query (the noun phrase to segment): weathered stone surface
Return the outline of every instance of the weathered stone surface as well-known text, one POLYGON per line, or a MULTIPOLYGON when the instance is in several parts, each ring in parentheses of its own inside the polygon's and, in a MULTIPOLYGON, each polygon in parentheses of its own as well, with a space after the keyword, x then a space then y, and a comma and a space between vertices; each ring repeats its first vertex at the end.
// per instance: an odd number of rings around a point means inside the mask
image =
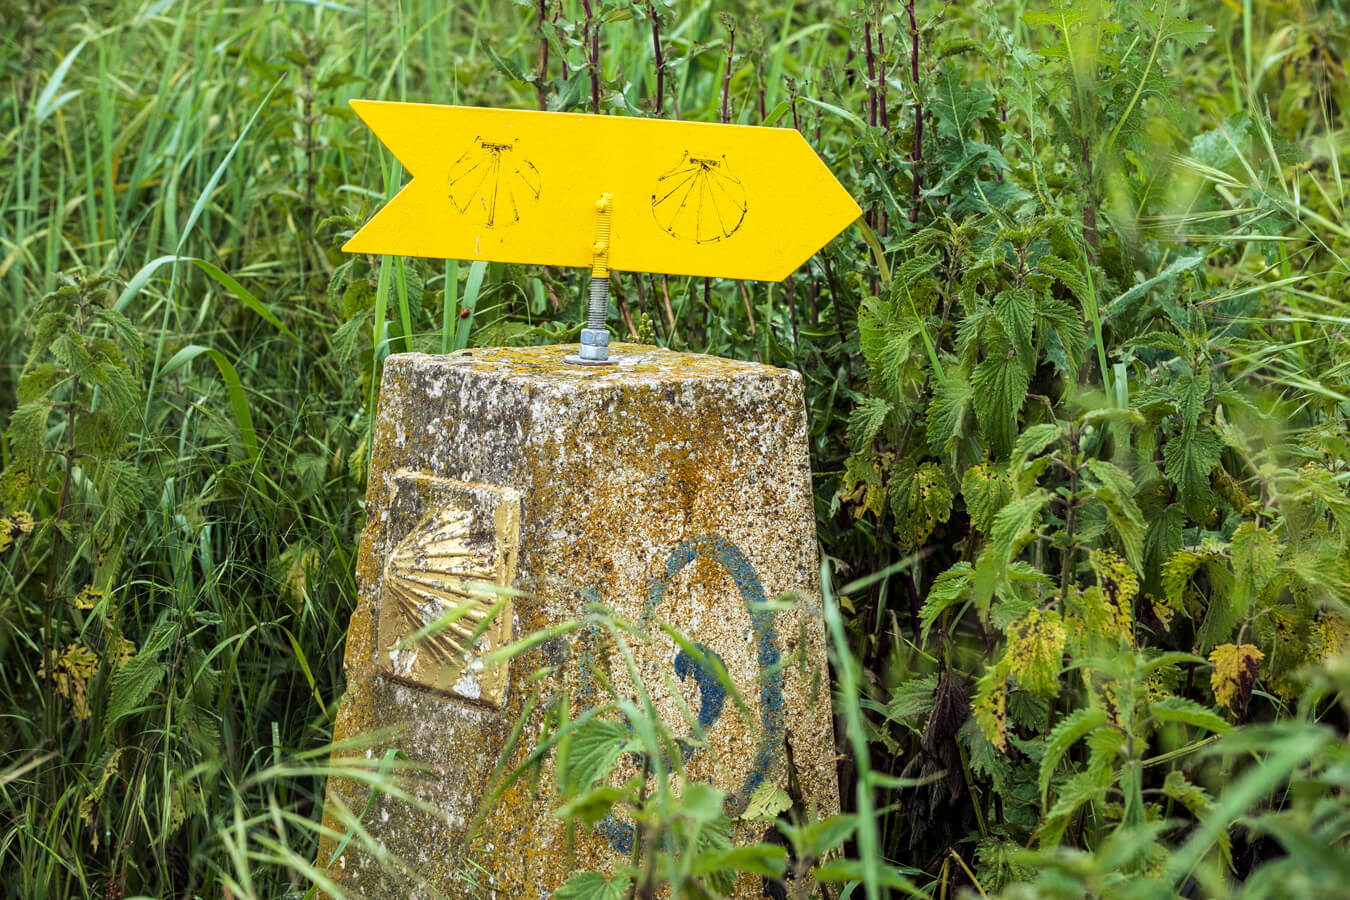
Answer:
MULTIPOLYGON (((425 771, 403 777, 403 787, 438 811, 434 816, 384 796, 376 797, 361 821, 428 886, 451 896, 478 896, 470 881, 502 898, 544 898, 578 869, 611 869, 631 840, 631 826, 614 818, 568 842, 564 823, 552 815, 550 763, 539 780, 523 779, 492 805, 472 839, 467 834, 503 748, 535 692, 539 694, 510 758, 518 764, 529 750, 551 693, 567 691, 574 713, 593 701, 589 661, 609 652, 594 633, 574 632, 511 660, 508 673, 477 670, 474 687, 398 676, 385 646, 404 625, 382 626, 390 553, 422 532, 445 537, 436 509, 469 510, 478 569, 504 584, 515 561, 511 631, 490 636, 491 645, 581 616, 594 599, 634 622, 665 622, 719 655, 744 699, 748 716, 729 702, 714 710, 679 647, 662 637, 634 649, 638 670, 664 720, 684 733, 685 709, 708 714, 707 745, 688 757, 687 773, 729 792, 727 813, 737 815, 762 779, 787 784, 787 744, 808 811, 821 817, 838 811, 830 701, 819 607, 818 565, 800 375, 771 367, 620 343, 615 367, 578 367, 562 363, 572 348, 474 349, 447 356, 395 355, 385 363, 358 567, 360 601, 351 621, 346 652, 347 687, 334 739, 381 733, 362 754, 375 759, 396 746, 425 771), (511 535, 518 497, 518 550, 511 535)), ((353 840, 343 847, 330 873, 358 896, 401 898, 431 893, 385 872, 353 840)), ((357 812, 367 808, 367 791, 355 780, 333 778, 324 822, 341 833, 334 800, 357 812)), ((760 896, 759 878, 745 878, 736 895, 760 896)), ((738 840, 756 839, 763 825, 736 825, 738 840)), ((325 839, 318 858, 326 865, 338 843, 325 839)), ((473 652, 481 659, 484 634, 473 652)))

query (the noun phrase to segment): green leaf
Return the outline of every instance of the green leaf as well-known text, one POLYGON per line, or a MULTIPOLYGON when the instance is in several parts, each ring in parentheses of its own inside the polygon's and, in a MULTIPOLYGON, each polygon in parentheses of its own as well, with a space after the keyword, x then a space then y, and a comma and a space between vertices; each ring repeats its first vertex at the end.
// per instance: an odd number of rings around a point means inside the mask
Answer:
POLYGON ((961 492, 972 523, 981 531, 987 533, 991 528, 994 517, 1011 499, 1013 491, 1008 476, 990 463, 970 467, 962 479, 961 492))
POLYGON ((596 780, 606 776, 622 752, 628 737, 628 728, 623 722, 592 718, 579 725, 571 735, 559 762, 560 785, 565 795, 573 795, 589 789, 596 780))
POLYGON ((1223 448, 1220 440, 1210 427, 1199 423, 1209 385, 1208 374, 1197 376, 1186 374, 1178 378, 1175 386, 1179 396, 1178 409, 1181 426, 1179 433, 1167 441, 1163 448, 1165 474, 1177 485, 1178 494, 1187 513, 1193 520, 1205 520, 1213 503, 1213 493, 1210 486, 1209 473, 1219 461, 1223 448))
POLYGON ((115 670, 112 676, 108 704, 105 712, 104 725, 105 735, 110 733, 121 720, 135 712, 148 697, 168 671, 158 660, 159 649, 143 649, 115 670))
POLYGON ((1008 471, 1014 477, 1021 474, 1029 460, 1042 452, 1059 438, 1061 432, 1059 426, 1053 423, 1044 423, 1028 428, 1018 436, 1008 471))
POLYGON ((784 789, 770 781, 765 780, 752 792, 745 810, 739 818, 750 821, 772 821, 792 807, 792 800, 784 789))
POLYGON ((1048 788, 1057 765, 1073 744, 1095 729, 1105 724, 1108 718, 1105 710, 1099 707, 1083 707, 1073 712, 1058 723, 1048 736, 1044 755, 1041 762, 1038 781, 1042 805, 1047 802, 1048 788))
POLYGON ((713 849, 699 853, 694 859, 690 869, 692 875, 703 876, 716 872, 745 872, 765 878, 780 878, 785 871, 787 864, 787 849, 781 845, 761 844, 713 849))
POLYGON ((186 365, 199 356, 205 354, 215 363, 225 384, 230 403, 246 454, 246 462, 256 460, 260 452, 250 410, 241 379, 232 363, 218 350, 197 345, 188 345, 176 353, 164 366, 160 374, 165 376, 186 365))
POLYGON ((623 874, 615 875, 612 880, 598 872, 581 872, 573 875, 552 894, 553 900, 623 900, 632 886, 631 878, 623 874))
POLYGON ((1090 459, 1086 465, 1088 472, 1097 483, 1093 495, 1102 502, 1106 509, 1108 522, 1120 541, 1127 560, 1136 571, 1143 571, 1143 542, 1146 526, 1142 512, 1134 498, 1135 486, 1127 472, 1113 464, 1102 460, 1090 459))
MULTIPOLYGON (((972 565, 965 561, 957 563, 937 577, 930 588, 921 611, 922 644, 926 645, 928 635, 933 625, 945 610, 958 603, 966 596, 972 580, 972 565)), ((934 690, 936 686, 936 675, 934 679, 934 690)), ((931 690, 929 696, 931 702, 931 690)))
POLYGON ((593 827, 610 813, 614 805, 625 797, 625 793, 622 789, 605 784, 574 797, 553 813, 556 817, 579 821, 587 827, 593 827))
POLYGON ((1149 712, 1158 721, 1179 723, 1196 727, 1215 733, 1224 733, 1232 727, 1222 716, 1210 708, 1181 697, 1168 696, 1150 705, 1149 712))
POLYGON ((955 470, 958 442, 970 433, 969 421, 972 408, 973 389, 963 370, 949 368, 946 378, 939 382, 927 411, 927 438, 929 446, 933 453, 943 459, 949 470, 955 470))
POLYGON ((995 296, 993 304, 996 316, 1013 346, 1019 361, 1028 372, 1034 371, 1036 358, 1033 347, 1033 336, 1035 320, 1035 299, 1031 290, 1024 288, 1012 288, 1000 292, 995 296))
POLYGON ((976 366, 971 379, 972 403, 982 431, 994 456, 1001 457, 1009 452, 1017 435, 1018 416, 1025 399, 1029 383, 1028 373, 1019 362, 1013 349, 1009 347, 1005 352, 995 349, 976 366))
POLYGON ((890 402, 882 398, 873 396, 867 398, 855 408, 850 415, 848 423, 848 433, 850 448, 854 454, 867 450, 884 424, 893 407, 890 402))
POLYGON ((934 674, 921 678, 913 678, 898 686, 885 708, 885 714, 889 719, 897 721, 914 716, 925 715, 932 709, 939 676, 934 674))

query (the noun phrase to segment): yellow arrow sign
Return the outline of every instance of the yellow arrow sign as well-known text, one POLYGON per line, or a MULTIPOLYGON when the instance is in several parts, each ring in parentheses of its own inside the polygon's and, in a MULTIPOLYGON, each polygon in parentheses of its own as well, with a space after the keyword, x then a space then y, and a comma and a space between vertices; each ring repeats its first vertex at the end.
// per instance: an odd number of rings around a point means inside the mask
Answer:
POLYGON ((592 264, 596 200, 605 193, 613 196, 609 266, 616 270, 780 281, 861 214, 860 209, 796 130, 620 117, 352 100, 352 107, 411 174, 413 179, 342 248, 354 252, 583 267, 592 264))

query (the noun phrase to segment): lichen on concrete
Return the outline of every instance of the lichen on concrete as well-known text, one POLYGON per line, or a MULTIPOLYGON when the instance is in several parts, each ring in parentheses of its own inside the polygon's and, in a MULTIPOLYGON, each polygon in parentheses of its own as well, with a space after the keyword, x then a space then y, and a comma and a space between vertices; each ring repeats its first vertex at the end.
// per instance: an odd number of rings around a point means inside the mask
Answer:
MULTIPOLYGON (((500 708, 400 684, 379 673, 376 623, 389 536, 406 534, 413 524, 387 497, 400 471, 518 491, 520 544, 515 562, 514 636, 578 618, 594 600, 633 622, 665 622, 722 660, 745 705, 712 702, 675 644, 663 637, 634 649, 639 674, 664 720, 681 733, 688 713, 710 718, 705 741, 685 759, 688 775, 727 790, 731 814, 762 779, 786 785, 784 744, 789 741, 804 801, 812 815, 832 815, 838 802, 801 380, 798 373, 750 363, 617 343, 614 366, 580 367, 562 362, 576 347, 465 350, 448 356, 393 355, 385 363, 367 498, 367 523, 358 555, 360 601, 349 628, 346 656, 348 691, 341 703, 335 740, 379 733, 369 747, 348 752, 380 758, 395 746, 423 771, 399 776, 426 809, 378 795, 371 802, 362 824, 412 871, 402 877, 384 871, 354 839, 329 870, 346 887, 366 897, 411 897, 419 881, 453 897, 479 895, 463 876, 476 870, 484 892, 510 898, 546 898, 571 872, 591 868, 609 871, 621 857, 625 822, 577 834, 569 844, 565 823, 552 814, 550 761, 539 779, 523 778, 487 809, 474 835, 468 835, 500 756, 533 694, 570 696, 574 709, 592 689, 583 660, 609 652, 597 635, 575 631, 510 660, 510 688, 500 708), (795 599, 779 608, 765 602, 785 595, 795 599)), ((367 790, 358 779, 331 778, 328 797, 357 812, 367 807, 367 790)), ((548 703, 535 704, 506 763, 508 769, 525 758, 548 703)), ((338 843, 325 838, 318 858, 326 865, 338 843)), ((758 879, 745 879, 738 895, 758 896, 758 879)), ((748 826, 738 826, 738 840, 757 838, 748 826)), ((325 813, 328 826, 342 832, 337 816, 325 813)))

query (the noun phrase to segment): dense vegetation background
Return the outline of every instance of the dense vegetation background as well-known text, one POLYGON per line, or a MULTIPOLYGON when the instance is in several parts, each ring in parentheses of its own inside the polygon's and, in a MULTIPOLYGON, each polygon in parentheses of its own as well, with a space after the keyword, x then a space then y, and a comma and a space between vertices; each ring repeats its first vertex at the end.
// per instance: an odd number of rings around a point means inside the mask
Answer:
MULTIPOLYGON (((758 814, 784 813, 781 846, 715 859, 701 873, 652 863, 614 880, 579 875, 573 896, 645 896, 654 878, 704 897, 735 867, 761 872, 778 896, 974 891, 982 896, 1336 896, 1350 878, 1346 693, 1350 680, 1350 416, 1349 7, 1336 0, 894 2, 617 3, 607 0, 204 2, 0 2, 0 422, 0 893, 10 896, 303 896, 320 873, 312 866, 362 509, 368 428, 382 359, 391 352, 572 340, 583 319, 585 272, 343 256, 336 248, 404 179, 344 102, 354 96, 798 127, 867 211, 865 217, 781 285, 619 275, 611 323, 622 337, 797 368, 806 378, 846 807, 862 815, 794 828, 787 798, 761 797, 758 814)), ((575 809, 625 802, 672 835, 719 803, 655 808, 640 796, 593 795, 590 776, 558 785, 575 809)))

